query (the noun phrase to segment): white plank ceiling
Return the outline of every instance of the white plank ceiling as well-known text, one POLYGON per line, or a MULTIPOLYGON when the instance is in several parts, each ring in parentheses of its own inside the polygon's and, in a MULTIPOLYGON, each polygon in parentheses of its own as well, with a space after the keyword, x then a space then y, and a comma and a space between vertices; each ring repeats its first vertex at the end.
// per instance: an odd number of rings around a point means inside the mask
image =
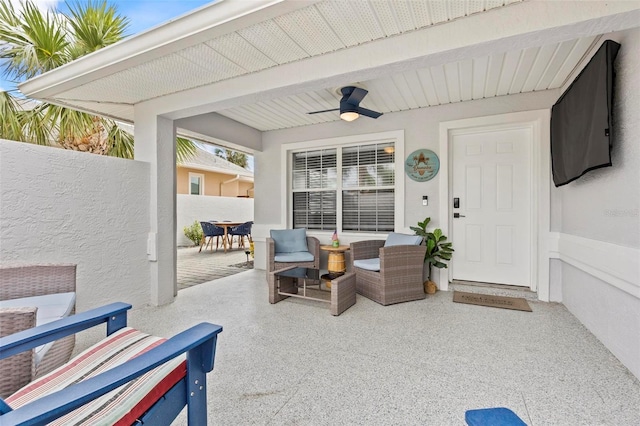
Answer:
MULTIPOLYGON (((366 108, 385 113, 400 111, 511 94, 560 88, 595 41, 596 36, 519 51, 511 51, 433 67, 408 71, 388 77, 355 83, 370 91, 360 105, 366 108)), ((295 95, 266 102, 219 111, 222 115, 264 131, 339 120, 338 111, 309 115, 305 112, 337 108, 341 97, 337 88, 328 88, 323 90, 295 95)))
MULTIPOLYGON (((325 0, 238 30, 93 81, 60 94, 57 98, 89 110, 99 102, 101 111, 132 122, 134 104, 290 63, 436 25, 479 13, 487 13, 496 8, 506 7, 521 0, 325 0)), ((412 70, 372 80, 356 82, 370 91, 360 106, 386 113, 517 93, 556 88, 562 85, 595 41, 595 37, 581 39, 517 51, 497 52, 490 55, 432 67, 412 70)), ((337 108, 340 97, 335 86, 323 89, 217 111, 221 114, 262 131, 286 128, 339 120, 338 112, 309 115, 305 112, 337 108)))

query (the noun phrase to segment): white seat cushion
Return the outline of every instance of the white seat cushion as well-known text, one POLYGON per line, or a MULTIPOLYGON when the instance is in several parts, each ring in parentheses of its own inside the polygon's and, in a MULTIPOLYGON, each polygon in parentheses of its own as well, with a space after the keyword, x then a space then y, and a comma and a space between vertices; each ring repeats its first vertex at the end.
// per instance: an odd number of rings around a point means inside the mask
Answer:
MULTIPOLYGON (((76 296, 75 292, 67 292, 65 293, 59 293, 0 301, 0 308, 37 307, 36 320, 36 326, 40 326, 65 317, 69 316, 74 309, 76 296)), ((35 348, 35 363, 38 365, 46 353, 55 342, 50 342, 35 348)))
POLYGON ((355 267, 372 271, 379 272, 380 270, 380 259, 378 258, 373 258, 369 259, 359 259, 354 261, 353 264, 355 267))

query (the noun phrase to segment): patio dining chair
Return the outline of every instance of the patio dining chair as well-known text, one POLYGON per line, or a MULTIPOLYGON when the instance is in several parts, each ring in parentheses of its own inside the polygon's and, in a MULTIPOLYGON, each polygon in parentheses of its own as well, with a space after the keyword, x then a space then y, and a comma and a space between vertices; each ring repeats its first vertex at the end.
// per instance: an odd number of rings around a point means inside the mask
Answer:
POLYGON ((210 244, 213 252, 213 238, 216 237, 216 251, 219 246, 219 238, 222 237, 224 238, 224 228, 216 226, 216 225, 210 222, 200 222, 203 232, 203 237, 199 251, 201 252, 204 245, 206 249, 210 244))
POLYGON ((53 322, 48 324, 0 338, 0 360, 32 349, 40 344, 96 326, 106 324, 107 337, 48 374, 28 384, 5 399, 0 398, 0 425, 73 424, 129 424, 170 425, 186 404, 188 425, 198 426, 207 424, 207 397, 206 374, 213 369, 214 364, 217 336, 222 330, 221 326, 208 323, 200 323, 168 340, 152 336, 127 326, 126 312, 132 306, 124 303, 114 303, 53 322))
POLYGON ((233 227, 229 230, 229 234, 231 239, 231 244, 233 241, 233 237, 237 235, 238 241, 238 248, 244 248, 245 246, 244 240, 246 237, 249 242, 251 235, 251 229, 254 222, 253 221, 249 221, 240 225, 233 227))

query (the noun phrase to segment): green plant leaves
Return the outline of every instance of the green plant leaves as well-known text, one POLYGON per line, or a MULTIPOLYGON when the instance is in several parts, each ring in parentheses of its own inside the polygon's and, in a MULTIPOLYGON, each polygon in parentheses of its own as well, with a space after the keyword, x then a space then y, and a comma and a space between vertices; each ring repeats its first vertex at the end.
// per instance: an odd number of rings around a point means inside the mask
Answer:
POLYGON ((411 230, 415 232, 415 234, 424 238, 427 249, 425 255, 425 263, 428 263, 429 267, 429 279, 431 279, 431 267, 433 266, 437 268, 447 268, 447 264, 443 261, 449 261, 452 257, 452 253, 454 250, 451 242, 446 242, 447 238, 440 228, 436 228, 433 232, 429 232, 425 229, 431 220, 428 216, 424 221, 418 223, 418 227, 410 227, 411 230))
POLYGON ((195 244, 193 245, 197 245, 201 244, 202 239, 204 235, 202 228, 199 222, 197 220, 190 226, 185 226, 183 229, 185 236, 195 244))

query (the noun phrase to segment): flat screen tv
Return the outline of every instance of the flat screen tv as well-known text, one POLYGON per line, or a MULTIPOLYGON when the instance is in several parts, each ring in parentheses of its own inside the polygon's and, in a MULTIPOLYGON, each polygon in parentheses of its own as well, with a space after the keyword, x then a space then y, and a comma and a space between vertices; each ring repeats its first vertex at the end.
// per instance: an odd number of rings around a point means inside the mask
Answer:
POLYGON ((614 62, 621 44, 607 39, 586 66, 554 105, 551 114, 551 156, 554 185, 558 187, 569 183, 591 170, 611 165, 611 123, 614 76, 614 62))

